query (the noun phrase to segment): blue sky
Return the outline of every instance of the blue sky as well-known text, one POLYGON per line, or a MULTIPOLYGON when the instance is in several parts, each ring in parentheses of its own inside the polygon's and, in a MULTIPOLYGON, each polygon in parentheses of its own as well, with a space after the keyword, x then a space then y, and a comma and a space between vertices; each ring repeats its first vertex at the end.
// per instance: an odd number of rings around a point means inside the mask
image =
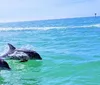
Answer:
POLYGON ((80 17, 93 16, 95 12, 96 12, 99 17, 100 13, 100 8, 99 10, 100 6, 99 7, 100 3, 100 0, 1 0, 0 3, 0 22, 18 21, 37 20, 50 19, 65 18, 80 17))

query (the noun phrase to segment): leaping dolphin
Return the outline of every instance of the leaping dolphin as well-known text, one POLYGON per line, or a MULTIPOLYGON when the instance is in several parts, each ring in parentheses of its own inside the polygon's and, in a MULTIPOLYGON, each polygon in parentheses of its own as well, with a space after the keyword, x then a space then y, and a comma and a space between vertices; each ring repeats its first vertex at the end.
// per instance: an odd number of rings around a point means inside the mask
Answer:
POLYGON ((22 62, 28 61, 30 59, 38 60, 42 60, 41 56, 35 51, 26 49, 16 49, 12 44, 8 43, 9 49, 7 52, 8 53, 6 53, 0 57, 9 59, 20 60, 22 62))

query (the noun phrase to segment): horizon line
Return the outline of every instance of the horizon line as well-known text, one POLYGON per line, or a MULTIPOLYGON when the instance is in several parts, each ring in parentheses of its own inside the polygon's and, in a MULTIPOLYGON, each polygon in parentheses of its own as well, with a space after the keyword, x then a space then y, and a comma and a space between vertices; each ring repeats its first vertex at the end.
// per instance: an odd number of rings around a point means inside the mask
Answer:
POLYGON ((21 22, 25 22, 38 21, 42 21, 53 20, 66 19, 81 18, 85 18, 94 17, 100 17, 100 16, 82 16, 84 17, 81 16, 79 17, 66 17, 58 18, 54 18, 42 19, 30 20, 25 20, 13 21, 0 21, 0 25, 2 23, 14 23, 21 22))

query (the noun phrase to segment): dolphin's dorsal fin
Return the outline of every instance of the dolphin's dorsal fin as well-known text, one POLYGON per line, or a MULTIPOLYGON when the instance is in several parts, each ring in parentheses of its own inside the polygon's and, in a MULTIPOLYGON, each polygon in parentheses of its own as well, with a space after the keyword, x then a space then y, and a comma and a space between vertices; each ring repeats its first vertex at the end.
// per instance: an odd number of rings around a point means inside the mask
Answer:
POLYGON ((9 49, 6 53, 0 56, 1 57, 3 58, 8 56, 10 54, 14 53, 14 52, 16 48, 12 45, 8 43, 9 49))
POLYGON ((10 50, 15 50, 16 49, 12 44, 8 43, 9 49, 10 50))

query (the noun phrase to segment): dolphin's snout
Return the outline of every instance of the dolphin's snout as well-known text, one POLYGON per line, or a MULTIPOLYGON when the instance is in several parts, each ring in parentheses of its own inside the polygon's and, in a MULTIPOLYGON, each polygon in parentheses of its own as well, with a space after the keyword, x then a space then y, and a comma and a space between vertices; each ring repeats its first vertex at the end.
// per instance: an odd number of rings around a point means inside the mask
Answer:
POLYGON ((41 56, 37 53, 35 53, 34 56, 34 58, 38 60, 42 60, 41 56))

